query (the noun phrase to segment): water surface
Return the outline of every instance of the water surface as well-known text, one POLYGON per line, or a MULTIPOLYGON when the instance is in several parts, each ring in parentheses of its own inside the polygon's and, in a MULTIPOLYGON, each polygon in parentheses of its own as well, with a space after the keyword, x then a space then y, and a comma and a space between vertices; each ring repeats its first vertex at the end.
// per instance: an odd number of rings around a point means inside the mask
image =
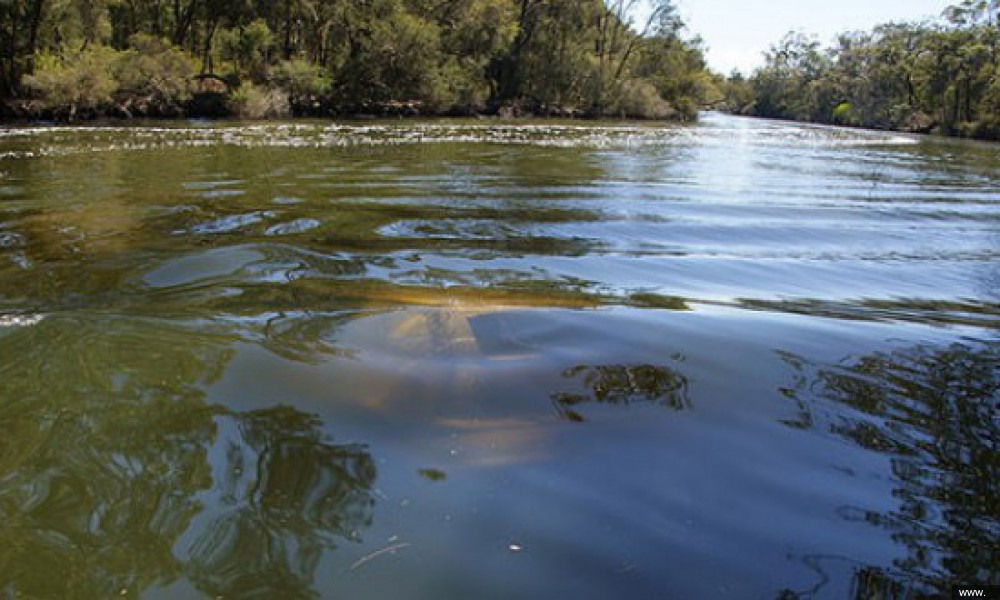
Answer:
POLYGON ((219 124, 124 127, 0 129, 0 553, 0 592, 11 598, 514 598, 917 598, 963 583, 1000 583, 1000 150, 999 146, 711 116, 696 126, 499 122, 219 124))

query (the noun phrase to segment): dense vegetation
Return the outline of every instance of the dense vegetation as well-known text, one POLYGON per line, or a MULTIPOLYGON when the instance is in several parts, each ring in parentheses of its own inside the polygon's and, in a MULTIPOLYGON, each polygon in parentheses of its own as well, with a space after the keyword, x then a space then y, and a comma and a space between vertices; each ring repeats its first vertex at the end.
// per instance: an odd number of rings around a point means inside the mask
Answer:
POLYGON ((832 48, 822 49, 815 40, 798 33, 789 34, 766 55, 766 65, 747 79, 736 75, 730 78, 725 100, 731 110, 751 115, 854 126, 1000 139, 1000 42, 995 5, 982 0, 968 0, 947 9, 939 23, 895 23, 878 26, 871 31, 842 34, 832 48))
POLYGON ((359 114, 466 114, 479 113, 691 118, 715 90, 698 44, 682 37, 683 26, 671 0, 657 0, 648 19, 635 23, 637 0, 0 0, 0 96, 6 114, 72 119, 98 115, 167 116, 186 114, 236 114, 241 116, 359 114))

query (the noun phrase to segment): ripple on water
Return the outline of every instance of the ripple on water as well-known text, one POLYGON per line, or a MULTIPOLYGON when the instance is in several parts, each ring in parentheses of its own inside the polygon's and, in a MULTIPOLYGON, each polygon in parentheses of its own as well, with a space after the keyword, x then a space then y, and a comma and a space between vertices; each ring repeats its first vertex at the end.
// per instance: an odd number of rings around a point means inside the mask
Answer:
POLYGON ((107 597, 121 593, 155 597, 236 596, 272 583, 271 596, 397 597, 399 581, 416 595, 588 597, 883 597, 872 587, 883 580, 928 595, 995 565, 997 481, 997 349, 974 341, 995 338, 1000 321, 995 147, 875 133, 708 116, 697 126, 405 121, 39 130, 0 140, 3 151, 64 154, 67 158, 2 162, 21 190, 0 194, 0 421, 2 425, 0 492, 16 526, 0 535, 15 552, 0 552, 0 579, 24 596, 107 597), (65 565, 83 565, 71 583, 60 580, 65 565), (152 553, 163 562, 115 560, 152 553))
POLYGON ((187 231, 195 234, 208 235, 230 233, 238 231, 262 222, 266 219, 270 219, 274 217, 275 213, 268 211, 257 211, 255 212, 228 216, 202 223, 192 227, 187 231))
POLYGON ((238 186, 247 184, 247 181, 243 180, 223 180, 221 181, 211 181, 187 182, 183 184, 183 188, 190 190, 216 190, 222 188, 233 188, 238 186))
MULTIPOLYGON (((51 127, 4 130, 0 137, 37 140, 41 145, 30 151, 11 151, 0 154, 0 158, 22 158, 116 151, 143 151, 159 148, 226 146, 253 148, 336 148, 392 146, 423 144, 467 144, 522 145, 555 148, 631 149, 686 146, 695 141, 728 144, 736 136, 744 136, 744 142, 764 147, 793 144, 809 148, 904 146, 919 143, 913 137, 896 134, 828 128, 774 125, 756 130, 752 138, 746 138, 746 131, 718 128, 692 129, 674 125, 644 124, 640 125, 540 124, 393 123, 357 125, 339 124, 269 124, 249 126, 169 127, 134 128, 130 127, 51 127)), ((211 189, 227 182, 192 182, 188 189, 211 189)))
POLYGON ((211 250, 168 260, 149 271, 141 279, 147 285, 154 288, 164 288, 187 285, 233 275, 254 263, 265 260, 265 255, 258 251, 247 247, 234 247, 211 250))
POLYGON ((277 224, 270 227, 265 230, 265 236, 282 236, 299 234, 317 228, 322 224, 320 220, 309 218, 303 218, 288 222, 277 224))
POLYGON ((203 198, 207 199, 228 198, 233 198, 243 196, 247 193, 243 190, 217 189, 201 192, 199 195, 203 198))
POLYGON ((26 242, 25 235, 14 232, 4 231, 0 231, 0 249, 20 248, 24 246, 26 242))
POLYGON ((47 316, 43 314, 19 313, 0 313, 0 328, 29 327, 37 324, 43 321, 47 316))

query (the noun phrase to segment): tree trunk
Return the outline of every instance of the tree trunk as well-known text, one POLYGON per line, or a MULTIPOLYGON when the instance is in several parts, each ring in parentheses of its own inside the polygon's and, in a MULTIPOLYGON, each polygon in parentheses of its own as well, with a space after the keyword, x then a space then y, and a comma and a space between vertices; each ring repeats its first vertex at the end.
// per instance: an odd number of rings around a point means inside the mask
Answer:
POLYGON ((155 0, 153 8, 154 12, 153 19, 153 33, 158 38, 163 36, 163 26, 162 17, 161 0, 155 0))
POLYGON ((191 2, 186 8, 182 8, 181 0, 174 0, 175 29, 172 41, 177 46, 184 46, 191 27, 196 6, 198 0, 191 0, 191 2))
POLYGON ((292 0, 285 0, 285 16, 284 59, 287 61, 291 60, 292 54, 292 0))
POLYGON ((517 96, 520 89, 520 61, 521 53, 528 44, 533 36, 535 24, 528 18, 532 17, 533 8, 541 2, 541 0, 521 0, 521 4, 518 31, 513 45, 509 53, 503 58, 498 66, 498 101, 501 103, 512 100, 517 96))
POLYGON ((25 54, 30 56, 34 54, 36 49, 38 34, 43 16, 44 10, 45 0, 35 0, 31 16, 29 28, 29 36, 25 54))
POLYGON ((7 56, 4 58, 7 62, 4 74, 4 85, 9 93, 13 94, 17 89, 19 82, 17 67, 17 36, 19 29, 19 16, 21 11, 20 0, 14 2, 10 9, 10 32, 8 41, 7 56))
POLYGON ((214 74, 214 66, 212 58, 212 47, 214 35, 218 24, 217 20, 206 25, 206 31, 203 49, 203 61, 202 74, 214 74))

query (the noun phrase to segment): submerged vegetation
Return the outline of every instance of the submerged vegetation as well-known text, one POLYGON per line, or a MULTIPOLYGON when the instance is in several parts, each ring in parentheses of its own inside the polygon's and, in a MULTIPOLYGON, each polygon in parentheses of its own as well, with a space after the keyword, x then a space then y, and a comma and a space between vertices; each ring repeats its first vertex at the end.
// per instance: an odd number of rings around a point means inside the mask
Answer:
POLYGON ((882 129, 937 133, 1000 140, 1000 34, 996 4, 978 0, 966 0, 945 10, 940 23, 887 23, 868 31, 841 34, 833 46, 824 50, 816 40, 799 33, 790 33, 766 55, 766 64, 749 78, 733 75, 726 89, 726 103, 731 111, 757 116, 882 129))
POLYGON ((0 0, 0 93, 7 116, 45 117, 69 120, 94 116, 234 115, 252 118, 287 115, 474 114, 691 118, 717 92, 698 41, 683 38, 684 27, 671 0, 657 0, 639 19, 638 0, 279 0, 0 0))

